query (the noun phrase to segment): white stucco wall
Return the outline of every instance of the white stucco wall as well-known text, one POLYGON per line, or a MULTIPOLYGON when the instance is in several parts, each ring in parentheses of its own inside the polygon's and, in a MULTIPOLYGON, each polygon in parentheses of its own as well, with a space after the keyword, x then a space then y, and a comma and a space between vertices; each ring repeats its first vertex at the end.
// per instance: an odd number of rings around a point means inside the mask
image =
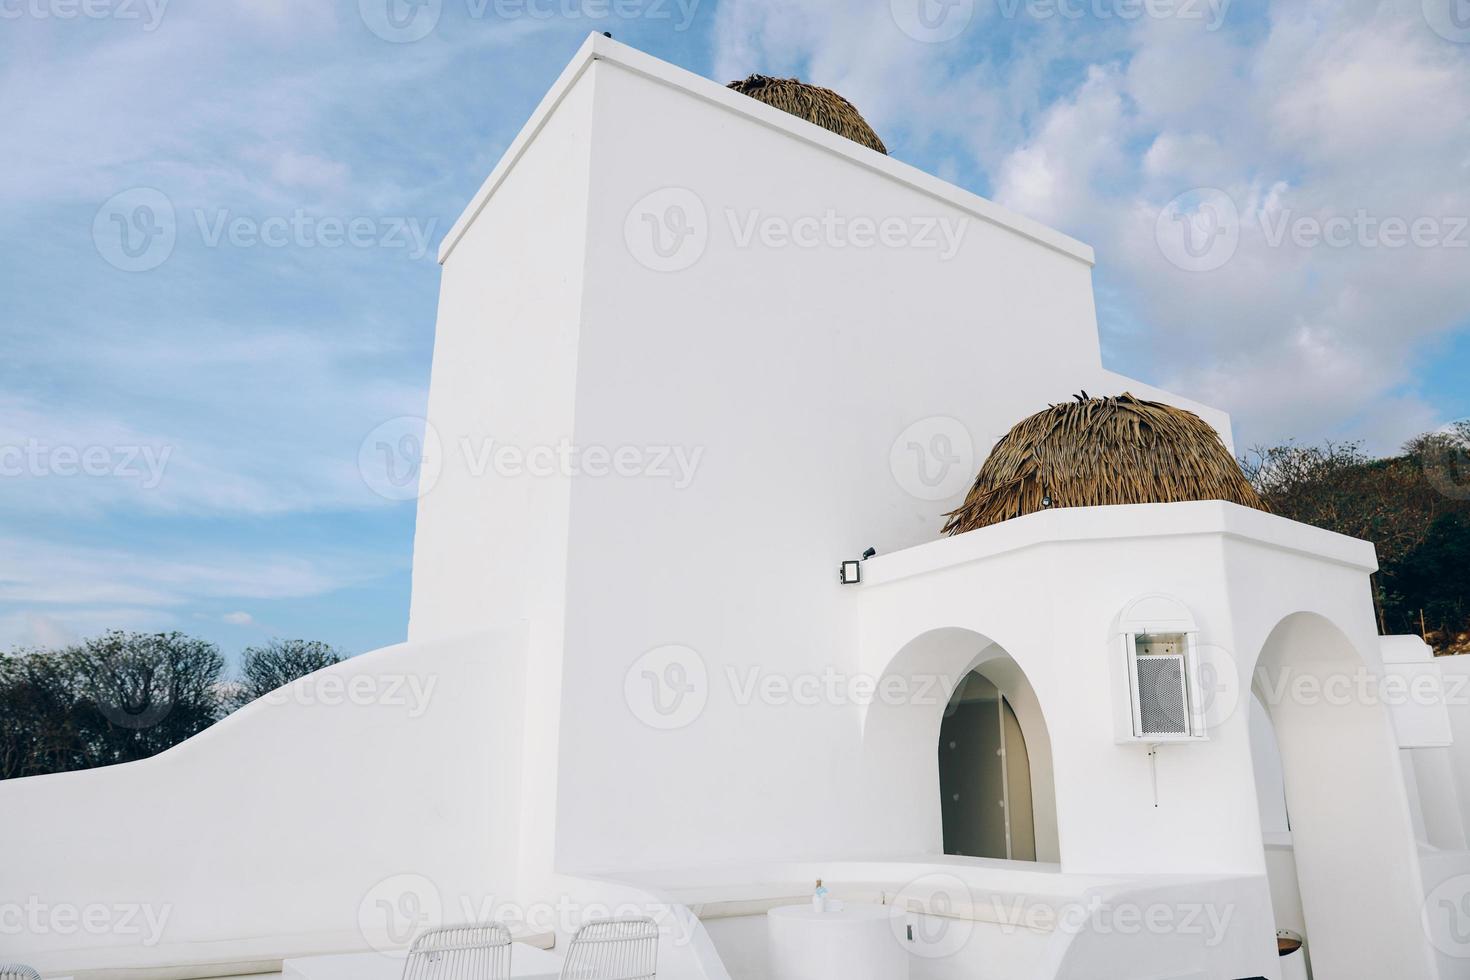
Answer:
MULTIPOLYGON (((882 552, 932 539, 991 443, 1019 418, 1075 391, 1157 393, 1105 371, 1099 357, 1089 249, 931 177, 616 44, 596 37, 523 155, 500 184, 494 179, 445 244, 445 283, 430 413, 434 424, 527 447, 567 438, 579 449, 681 454, 695 463, 691 482, 653 476, 585 478, 489 476, 496 490, 476 490, 467 475, 447 473, 421 502, 413 635, 513 619, 536 604, 571 609, 557 667, 563 680, 557 740, 582 760, 555 787, 556 864, 565 869, 596 870, 696 859, 718 843, 731 857, 802 856, 805 836, 820 836, 833 851, 872 850, 884 842, 821 815, 852 806, 853 761, 841 756, 856 710, 841 725, 791 706, 732 705, 723 674, 699 724, 742 729, 742 741, 705 746, 601 710, 642 654, 675 643, 713 666, 787 678, 856 665, 850 602, 829 581, 834 562, 872 544, 882 552), (741 245, 738 229, 753 220, 797 221, 825 215, 946 222, 964 232, 952 257, 915 247, 793 248, 741 245), (672 188, 694 195, 709 234, 695 263, 674 272, 648 268, 627 232, 644 199, 672 188), (908 426, 952 419, 965 444, 947 497, 921 500, 895 476, 891 455, 908 426), (717 764, 730 778, 683 803, 689 818, 659 829, 604 802, 625 796, 667 799, 670 772, 717 764), (515 406, 525 399, 546 407, 546 393, 524 391, 543 361, 516 338, 539 330, 564 339, 549 367, 556 425, 537 427, 515 406), (526 280, 499 272, 528 235, 536 256, 553 243, 583 274, 550 284, 534 269, 526 280), (752 787, 792 815, 801 832, 752 827, 740 816, 752 787), (497 204, 544 139, 556 173, 525 178, 514 204, 497 204), (795 747, 824 762, 809 770, 774 771, 757 760, 795 747), (584 167, 583 120, 557 121, 591 105, 586 197, 566 159, 584 167), (568 326, 562 312, 575 294, 581 319, 568 326), (490 386, 464 379, 487 364, 490 386), (555 327, 539 301, 551 290, 555 327), (575 356, 574 396, 562 390, 575 356), (509 375, 506 405, 494 385, 509 375)), ((1227 434, 1224 416, 1202 409, 1227 434)))
POLYGON ((574 391, 581 308, 593 88, 574 61, 543 106, 544 116, 521 135, 486 183, 486 196, 444 265, 436 330, 427 421, 442 447, 442 468, 433 482, 422 487, 416 523, 409 639, 430 639, 537 618, 559 625, 564 578, 568 481, 554 474, 531 482, 496 478, 492 453, 501 447, 555 446, 572 435, 574 391))
MULTIPOLYGON (((1201 744, 1161 746, 1158 762, 1159 807, 1154 806, 1153 779, 1143 746, 1113 743, 1111 658, 1116 644, 1109 627, 1119 612, 1137 596, 1164 590, 1186 604, 1199 622, 1201 651, 1247 678, 1259 648, 1237 643, 1240 630, 1272 625, 1299 609, 1339 601, 1345 614, 1353 605, 1334 597, 1346 586, 1354 596, 1372 564, 1354 568, 1266 542, 1312 541, 1371 564, 1371 552, 1335 536, 1227 505, 1202 503, 1053 511, 873 561, 864 591, 864 668, 882 672, 897 650, 926 627, 961 626, 992 639, 1020 664, 1036 691, 1051 730, 1063 867, 1081 872, 1166 871, 1185 859, 1198 870, 1259 874, 1262 858, 1248 722, 1249 695, 1236 686, 1218 694, 1210 740, 1201 744), (1270 602, 1233 603, 1229 581, 1259 573, 1263 562, 1274 566, 1270 574, 1307 583, 1303 589, 1281 588, 1270 602), (929 569, 952 568, 940 576, 929 569)), ((913 848, 933 847, 934 814, 918 810, 897 813, 894 830, 913 848)), ((904 795, 926 800, 933 795, 916 782, 904 795)), ((930 779, 912 768, 891 778, 930 779)))
POLYGON ((1446 686, 1446 696, 1452 703, 1449 713, 1453 739, 1453 744, 1444 750, 1457 799, 1462 802, 1462 818, 1465 836, 1470 839, 1470 811, 1463 809, 1470 800, 1470 655, 1439 658, 1438 664, 1446 686))

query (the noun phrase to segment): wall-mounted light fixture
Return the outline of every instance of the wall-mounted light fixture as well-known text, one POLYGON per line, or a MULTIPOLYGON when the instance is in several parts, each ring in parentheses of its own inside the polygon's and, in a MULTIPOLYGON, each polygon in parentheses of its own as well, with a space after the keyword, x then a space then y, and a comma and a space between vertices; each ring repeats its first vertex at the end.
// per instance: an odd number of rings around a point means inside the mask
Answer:
POLYGON ((839 575, 840 583, 846 585, 862 583, 862 562, 876 555, 876 549, 869 547, 863 553, 859 560, 846 560, 841 563, 839 575))

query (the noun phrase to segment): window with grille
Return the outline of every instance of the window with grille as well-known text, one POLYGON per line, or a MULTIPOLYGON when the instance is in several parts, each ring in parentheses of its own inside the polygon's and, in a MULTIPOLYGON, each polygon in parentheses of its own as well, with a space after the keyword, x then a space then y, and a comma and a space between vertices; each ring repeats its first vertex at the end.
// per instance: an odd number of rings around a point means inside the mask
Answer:
POLYGON ((1183 656, 1140 656, 1135 660, 1135 674, 1139 706, 1138 726, 1140 735, 1163 735, 1186 736, 1190 734, 1184 660, 1183 656))
POLYGON ((1133 737, 1139 739, 1188 739, 1204 736, 1203 725, 1193 709, 1196 689, 1193 636, 1188 633, 1139 633, 1127 635, 1128 669, 1131 698, 1133 737))

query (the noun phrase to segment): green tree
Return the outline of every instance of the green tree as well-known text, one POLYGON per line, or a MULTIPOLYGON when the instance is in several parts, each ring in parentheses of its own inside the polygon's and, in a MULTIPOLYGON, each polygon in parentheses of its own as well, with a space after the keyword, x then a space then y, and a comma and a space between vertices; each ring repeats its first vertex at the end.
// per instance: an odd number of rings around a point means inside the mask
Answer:
POLYGON ((30 650, 0 657, 0 775, 11 777, 94 767, 150 757, 209 727, 220 717, 224 707, 219 686, 225 662, 215 645, 177 633, 151 634, 114 631, 60 650, 30 650))
POLYGON ((1465 636, 1470 632, 1470 421, 1409 441, 1399 456, 1370 458, 1354 443, 1306 447, 1290 444, 1254 450, 1240 461, 1248 476, 1274 513, 1376 543, 1380 568, 1374 590, 1381 628, 1387 633, 1423 633, 1439 653, 1470 652, 1465 636))
POLYGON ((215 644, 179 633, 149 634, 112 631, 68 651, 82 680, 83 697, 77 706, 83 728, 94 733, 105 744, 106 764, 148 758, 210 727, 221 715, 224 707, 219 689, 225 661, 215 644))
POLYGON ((242 678, 231 695, 231 702, 237 707, 247 704, 305 675, 340 662, 343 656, 329 645, 318 641, 273 639, 263 646, 247 648, 242 655, 242 678))
POLYGON ((80 697, 78 679, 71 662, 57 651, 34 651, 0 656, 0 778, 11 778, 84 768, 96 765, 94 747, 82 731, 74 709, 80 697))

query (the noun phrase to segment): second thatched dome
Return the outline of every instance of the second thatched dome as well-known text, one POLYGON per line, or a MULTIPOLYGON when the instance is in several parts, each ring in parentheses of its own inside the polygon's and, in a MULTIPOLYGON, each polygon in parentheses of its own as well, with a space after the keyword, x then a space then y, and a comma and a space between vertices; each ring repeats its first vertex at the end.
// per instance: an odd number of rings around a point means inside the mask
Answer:
POLYGON ((745 79, 728 83, 727 87, 820 126, 881 153, 887 153, 884 143, 850 102, 833 90, 805 83, 795 78, 779 78, 753 73, 745 79))
POLYGON ((1125 394, 1116 397, 1087 398, 1051 407, 1022 421, 995 445, 961 507, 946 516, 945 534, 958 534, 1051 507, 1071 507, 1206 500, 1223 500, 1262 510, 1267 509, 1214 429, 1197 415, 1175 407, 1125 394))

